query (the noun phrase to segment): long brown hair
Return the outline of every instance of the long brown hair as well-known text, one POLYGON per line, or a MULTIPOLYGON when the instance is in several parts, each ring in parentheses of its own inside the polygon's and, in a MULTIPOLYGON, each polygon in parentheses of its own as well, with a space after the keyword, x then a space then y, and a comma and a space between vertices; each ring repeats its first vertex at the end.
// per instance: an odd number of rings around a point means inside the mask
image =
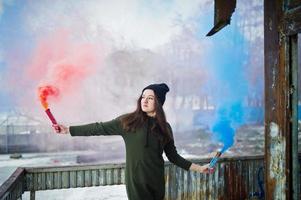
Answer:
MULTIPOLYGON (((142 94, 137 101, 137 106, 135 111, 131 113, 124 115, 121 119, 121 123, 124 130, 128 132, 134 131, 142 127, 146 122, 147 124, 148 117, 146 113, 142 111, 141 106, 141 104, 142 94)), ((172 133, 171 135, 169 128, 168 130, 167 123, 165 113, 161 104, 155 94, 155 114, 156 112, 155 118, 154 116, 156 122, 151 128, 152 131, 159 128, 158 132, 160 135, 159 140, 164 144, 168 143, 172 138, 172 133)))

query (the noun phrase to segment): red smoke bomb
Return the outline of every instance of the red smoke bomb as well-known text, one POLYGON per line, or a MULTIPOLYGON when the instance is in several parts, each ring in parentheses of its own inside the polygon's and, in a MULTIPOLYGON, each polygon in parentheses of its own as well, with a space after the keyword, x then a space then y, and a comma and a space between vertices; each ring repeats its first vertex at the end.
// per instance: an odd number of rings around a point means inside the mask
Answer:
POLYGON ((54 126, 53 127, 57 130, 55 131, 60 132, 61 130, 61 129, 58 125, 56 120, 55 119, 53 115, 48 107, 48 103, 47 100, 49 96, 52 96, 57 97, 59 94, 59 90, 55 87, 51 85, 45 85, 47 86, 42 86, 38 88, 38 92, 41 103, 44 108, 47 115, 51 121, 54 126))
POLYGON ((53 125, 56 125, 54 126, 56 130, 60 132, 61 130, 57 123, 56 119, 54 117, 49 108, 48 107, 45 111, 47 115, 51 121, 53 125))

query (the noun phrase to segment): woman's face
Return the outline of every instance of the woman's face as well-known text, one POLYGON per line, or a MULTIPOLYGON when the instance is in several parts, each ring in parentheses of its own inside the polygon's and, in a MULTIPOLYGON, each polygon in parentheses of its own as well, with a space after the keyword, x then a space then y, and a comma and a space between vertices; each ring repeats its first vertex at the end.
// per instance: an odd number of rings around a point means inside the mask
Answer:
POLYGON ((142 95, 141 102, 141 107, 142 111, 146 113, 149 116, 153 116, 151 117, 155 116, 156 112, 155 114, 155 96, 154 91, 150 89, 145 89, 147 90, 144 90, 142 95))

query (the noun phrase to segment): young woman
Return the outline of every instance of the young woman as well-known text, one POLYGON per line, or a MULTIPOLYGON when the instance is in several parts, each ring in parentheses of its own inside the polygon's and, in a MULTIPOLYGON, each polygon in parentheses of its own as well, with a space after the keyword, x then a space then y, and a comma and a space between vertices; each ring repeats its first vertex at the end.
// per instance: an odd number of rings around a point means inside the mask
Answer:
POLYGON ((166 94, 169 90, 168 86, 163 83, 161 84, 153 84, 146 87, 142 90, 142 93, 137 102, 137 109, 132 113, 127 114, 107 122, 101 122, 78 126, 73 126, 67 127, 63 125, 58 125, 61 129, 60 133, 70 134, 73 136, 111 135, 121 135, 124 140, 126 148, 126 163, 125 180, 127 193, 129 200, 160 200, 164 199, 165 191, 164 168, 164 161, 162 155, 164 151, 169 161, 186 170, 191 170, 203 173, 208 173, 209 169, 208 164, 202 166, 190 162, 182 157, 178 154, 175 146, 171 127, 166 120, 164 111, 162 107, 165 101, 166 94))

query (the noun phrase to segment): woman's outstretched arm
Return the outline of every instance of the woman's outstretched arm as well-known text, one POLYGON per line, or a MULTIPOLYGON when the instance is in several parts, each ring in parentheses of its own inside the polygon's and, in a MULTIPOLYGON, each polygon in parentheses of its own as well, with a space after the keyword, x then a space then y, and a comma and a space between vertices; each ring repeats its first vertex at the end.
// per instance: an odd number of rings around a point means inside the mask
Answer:
POLYGON ((65 134, 69 134, 72 136, 88 136, 107 135, 121 135, 123 132, 122 126, 119 118, 113 120, 105 122, 99 122, 82 125, 76 126, 66 126, 61 124, 55 125, 53 125, 54 130, 58 133, 65 134))

